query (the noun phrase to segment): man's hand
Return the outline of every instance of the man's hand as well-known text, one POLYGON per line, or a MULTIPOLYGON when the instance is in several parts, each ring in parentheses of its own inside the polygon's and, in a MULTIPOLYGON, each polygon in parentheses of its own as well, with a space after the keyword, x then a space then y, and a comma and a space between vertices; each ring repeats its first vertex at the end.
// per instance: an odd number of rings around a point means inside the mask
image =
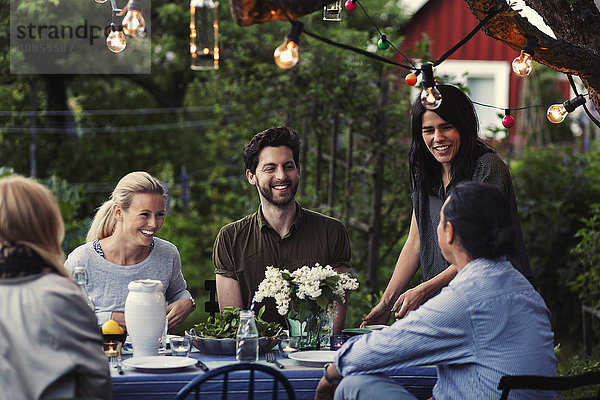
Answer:
POLYGON ((185 299, 179 300, 172 303, 167 306, 168 330, 173 329, 180 325, 187 317, 193 310, 193 305, 191 299, 187 298, 185 299))
POLYGON ((330 400, 334 398, 334 394, 336 386, 331 384, 323 377, 319 382, 316 391, 314 400, 330 400))
POLYGON ((369 313, 369 314, 362 319, 361 327, 368 325, 387 324, 391 314, 391 307, 386 303, 380 301, 369 313))

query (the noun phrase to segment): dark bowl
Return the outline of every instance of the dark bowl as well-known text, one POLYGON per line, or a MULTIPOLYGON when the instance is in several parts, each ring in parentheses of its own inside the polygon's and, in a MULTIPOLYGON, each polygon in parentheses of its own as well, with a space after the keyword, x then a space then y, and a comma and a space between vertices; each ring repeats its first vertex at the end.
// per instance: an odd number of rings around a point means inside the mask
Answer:
MULTIPOLYGON (((202 337, 194 335, 190 335, 194 347, 204 354, 217 355, 224 355, 233 356, 236 352, 236 340, 231 338, 220 339, 208 337, 202 337)), ((261 337, 259 340, 259 352, 263 353, 272 349, 278 342, 278 337, 261 337)))
POLYGON ((123 334, 102 334, 102 329, 100 326, 99 330, 103 338, 104 342, 114 341, 118 341, 124 343, 126 339, 127 335, 127 334, 126 330, 123 334))

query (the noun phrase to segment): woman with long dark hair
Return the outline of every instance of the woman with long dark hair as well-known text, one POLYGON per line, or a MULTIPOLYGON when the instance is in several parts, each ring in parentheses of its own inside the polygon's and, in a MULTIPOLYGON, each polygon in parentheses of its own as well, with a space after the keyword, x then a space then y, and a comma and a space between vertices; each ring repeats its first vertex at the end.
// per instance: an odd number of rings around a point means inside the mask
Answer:
POLYGON ((467 95, 458 88, 450 85, 437 85, 443 100, 436 110, 427 110, 417 97, 411 112, 412 144, 408 155, 413 191, 411 195, 413 206, 413 213, 408 237, 398 259, 392 276, 380 301, 364 319, 363 325, 386 323, 394 310, 397 318, 401 318, 438 292, 456 275, 456 270, 443 256, 437 242, 436 228, 439 221, 439 212, 446 198, 453 192, 453 188, 461 181, 472 181, 489 183, 497 187, 507 196, 515 217, 514 222, 518 237, 513 248, 509 253, 509 261, 526 277, 531 279, 531 272, 517 215, 516 199, 509 171, 506 165, 493 149, 484 143, 478 136, 479 124, 473 104, 467 95), (420 267, 423 283, 409 290, 401 293, 420 267))

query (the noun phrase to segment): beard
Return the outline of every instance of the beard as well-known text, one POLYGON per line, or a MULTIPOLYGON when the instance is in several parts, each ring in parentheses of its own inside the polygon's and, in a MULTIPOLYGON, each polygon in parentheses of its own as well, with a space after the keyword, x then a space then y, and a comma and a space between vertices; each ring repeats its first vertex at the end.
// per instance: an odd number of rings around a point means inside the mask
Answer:
POLYGON ((283 197, 275 198, 273 191, 270 185, 266 185, 258 184, 258 189, 264 199, 276 207, 283 208, 289 204, 294 200, 298 185, 298 180, 294 183, 289 180, 282 181, 274 181, 273 186, 282 184, 289 185, 289 192, 287 196, 283 197))

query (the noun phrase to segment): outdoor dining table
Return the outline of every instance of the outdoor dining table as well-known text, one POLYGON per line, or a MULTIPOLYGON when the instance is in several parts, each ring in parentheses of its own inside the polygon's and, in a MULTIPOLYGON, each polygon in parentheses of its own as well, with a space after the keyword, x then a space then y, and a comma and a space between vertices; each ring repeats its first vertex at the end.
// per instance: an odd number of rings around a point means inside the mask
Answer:
MULTIPOLYGON (((194 366, 187 368, 170 372, 141 372, 129 367, 124 367, 122 376, 115 370, 111 368, 114 400, 140 399, 149 400, 171 400, 182 387, 197 375, 204 373, 201 368, 194 366)), ((315 367, 304 365, 295 360, 279 357, 276 358, 286 367, 278 370, 284 374, 290 382, 298 400, 314 398, 316 386, 323 375, 323 367, 315 367)), ((432 367, 403 367, 393 371, 391 377, 420 399, 428 399, 431 395, 432 389, 437 379, 436 369, 432 367)), ((244 382, 244 372, 238 370, 230 375, 228 399, 247 399, 247 382, 244 382)), ((202 361, 208 368, 212 369, 232 363, 236 363, 235 356, 219 356, 202 354, 198 352, 191 352, 190 357, 202 361)), ((272 384, 272 380, 255 382, 256 388, 260 390, 262 385, 266 391, 270 391, 272 384)), ((274 364, 266 362, 265 357, 262 353, 258 362, 267 365, 277 368, 274 364)), ((219 390, 213 386, 207 385, 201 390, 219 390)), ((213 392, 207 394, 202 398, 216 398, 213 392)))

